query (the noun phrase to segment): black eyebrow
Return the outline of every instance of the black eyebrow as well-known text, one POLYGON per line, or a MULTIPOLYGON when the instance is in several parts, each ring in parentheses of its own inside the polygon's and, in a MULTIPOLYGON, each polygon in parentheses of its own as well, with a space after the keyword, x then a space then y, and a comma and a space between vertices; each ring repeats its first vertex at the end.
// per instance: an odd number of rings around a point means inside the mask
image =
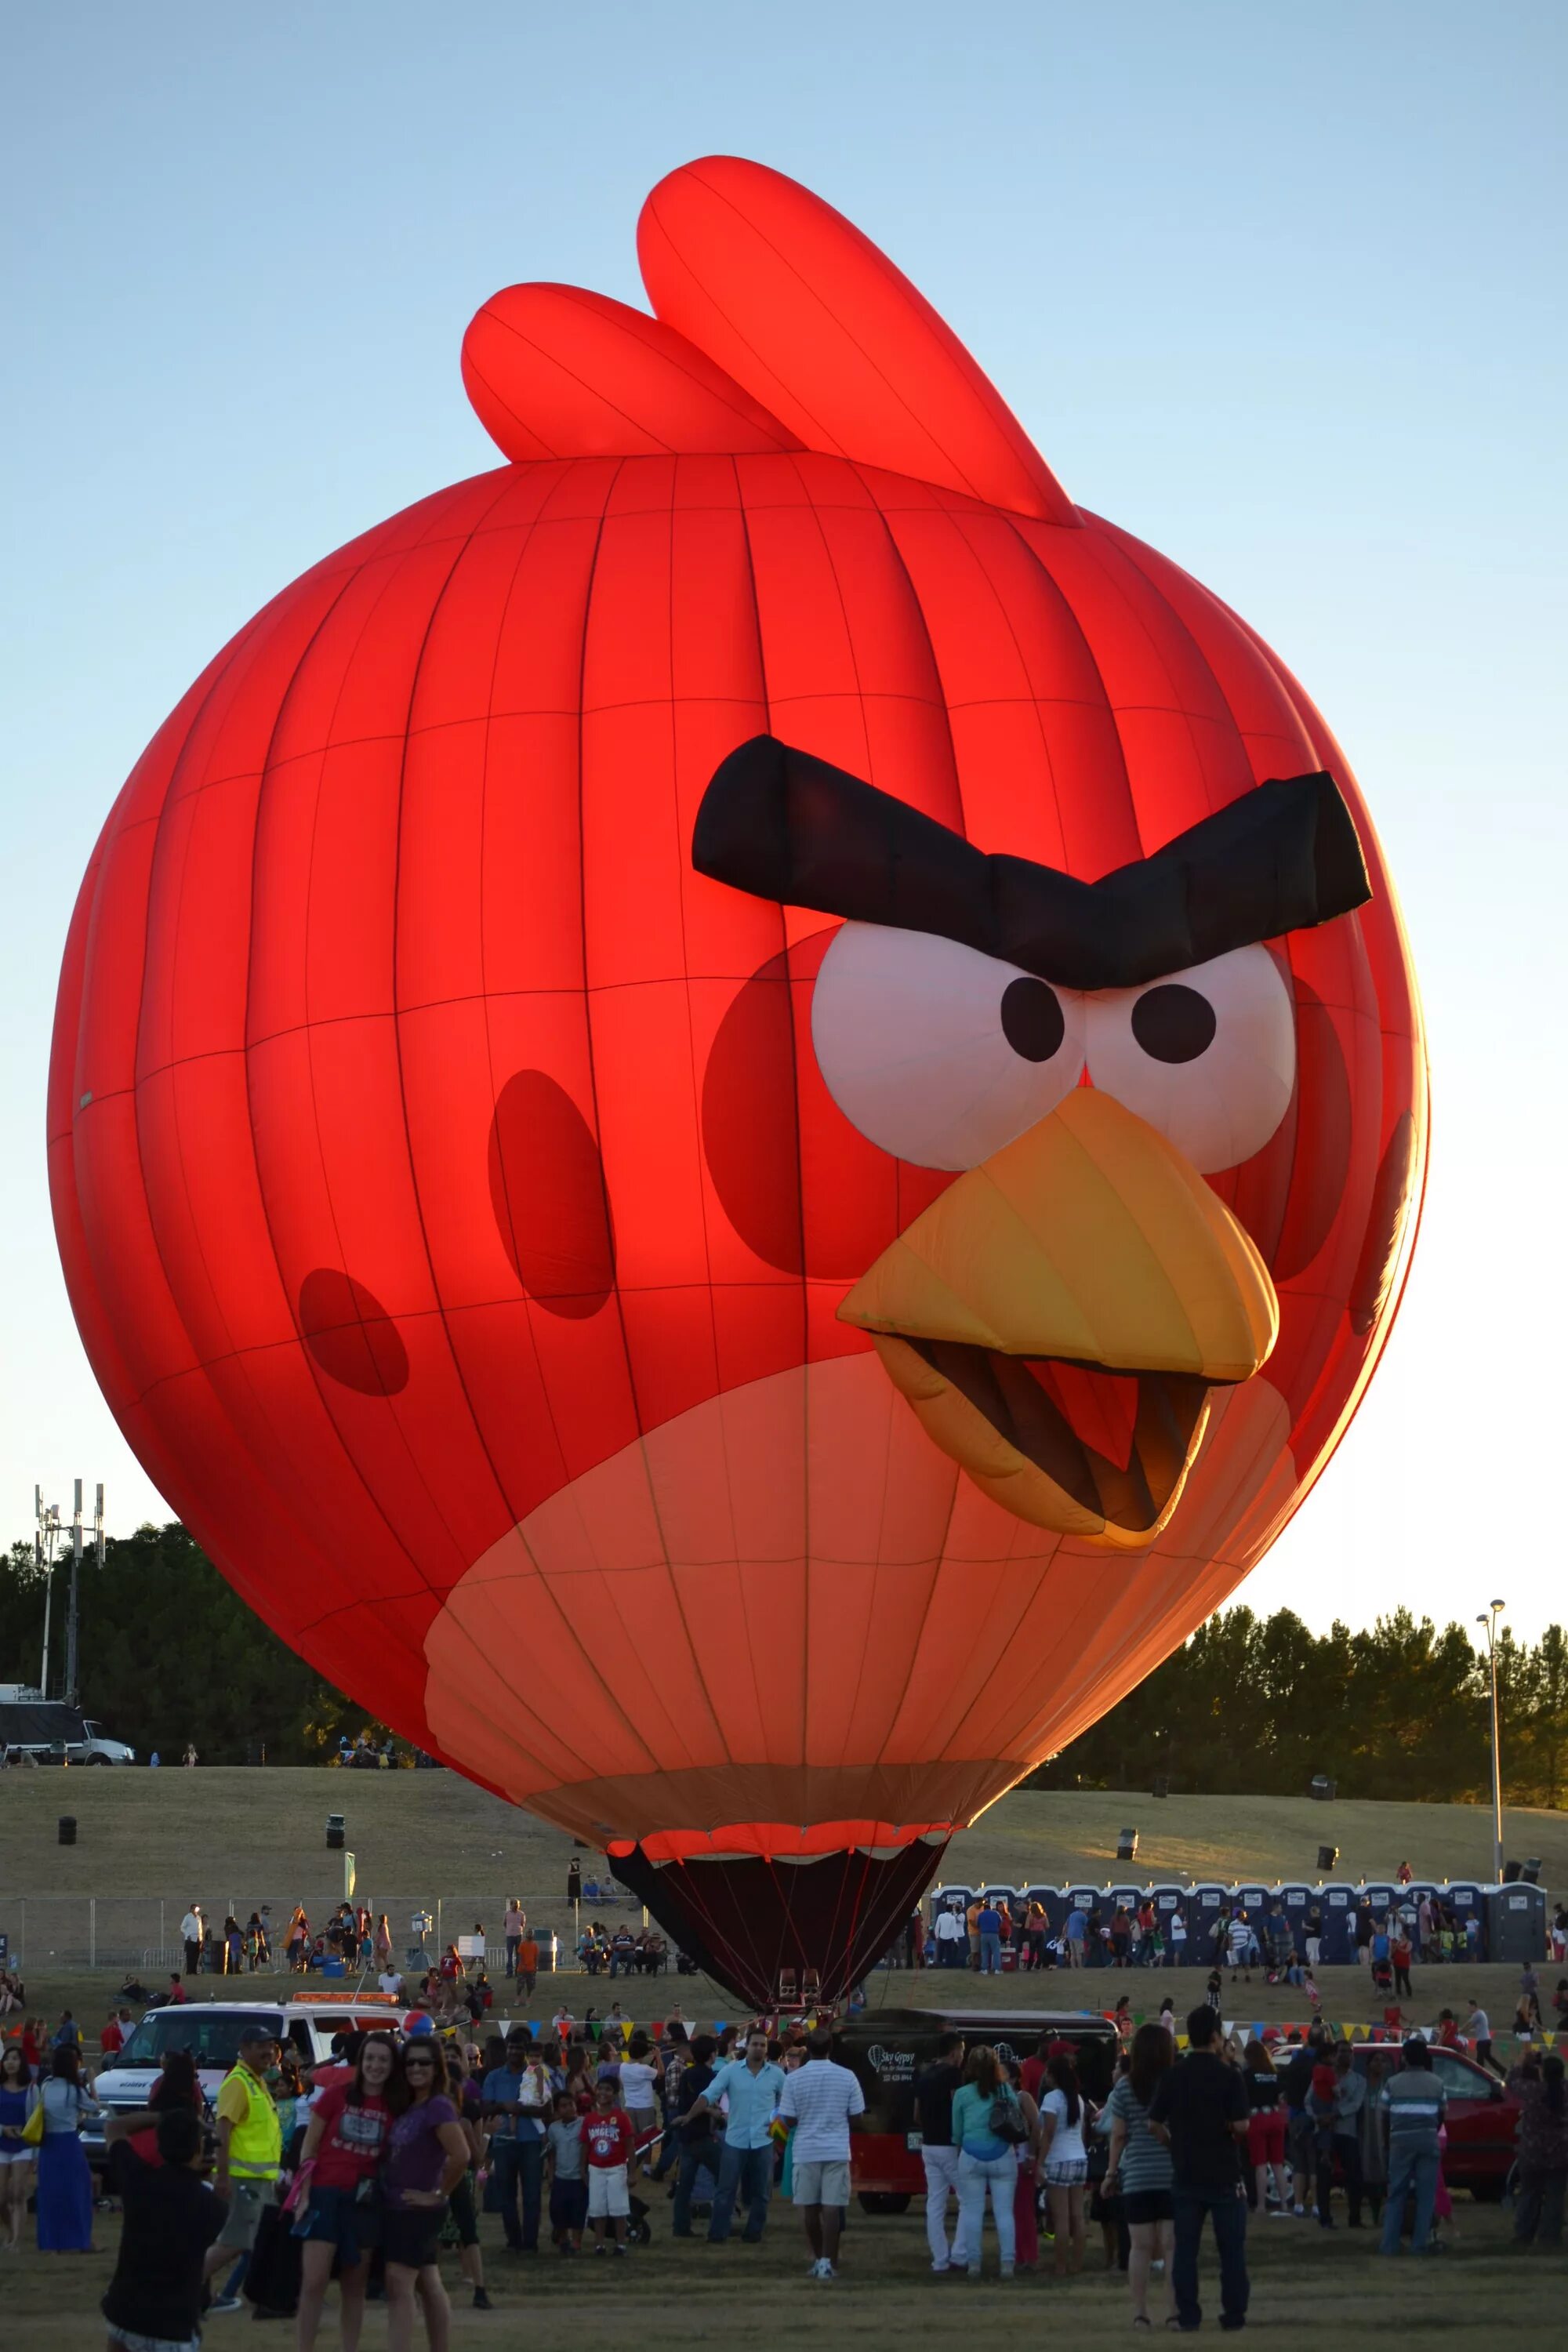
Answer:
POLYGON ((1367 902, 1373 894, 1354 823, 1335 782, 1326 772, 1265 782, 1142 858, 1089 884, 1022 857, 985 854, 938 822, 848 772, 763 734, 738 747, 715 770, 697 815, 690 853, 696 870, 752 895, 850 919, 941 935, 1061 985, 1087 991, 1136 985, 1205 961, 1227 950, 1326 922, 1367 902))

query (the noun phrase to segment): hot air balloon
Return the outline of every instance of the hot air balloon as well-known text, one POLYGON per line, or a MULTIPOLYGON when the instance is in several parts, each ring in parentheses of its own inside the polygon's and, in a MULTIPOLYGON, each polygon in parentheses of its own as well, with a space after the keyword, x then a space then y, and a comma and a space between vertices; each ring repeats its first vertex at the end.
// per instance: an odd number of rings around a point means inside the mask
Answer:
POLYGON ((110 814, 75 908, 58 994, 48 1127, 56 1227, 79 1330, 104 1392, 144 1467, 250 1606, 335 1684, 462 1773, 601 1848, 675 1937, 752 2000, 806 1969, 837 1993, 900 1927, 952 1832, 1113 1704, 1220 1602, 1291 1517, 1345 1431, 1389 1335, 1426 1168, 1426 1066, 1411 966, 1377 841, 1347 763, 1306 693, 1246 624, 1171 561, 1070 500, 970 354, 887 257, 814 194, 757 164, 720 156, 676 171, 647 201, 638 247, 653 316, 564 285, 514 285, 483 307, 462 349, 468 394, 507 462, 371 530, 282 591, 215 657, 143 753, 110 814))

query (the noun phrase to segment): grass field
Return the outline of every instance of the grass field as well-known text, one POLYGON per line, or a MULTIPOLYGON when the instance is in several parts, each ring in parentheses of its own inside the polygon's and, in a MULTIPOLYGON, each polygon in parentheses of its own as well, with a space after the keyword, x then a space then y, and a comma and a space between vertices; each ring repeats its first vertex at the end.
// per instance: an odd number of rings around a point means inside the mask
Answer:
MULTIPOLYGON (((454 2344, 625 2343, 642 2352, 684 2352, 689 2346, 746 2341, 763 2347, 821 2347, 886 2352, 952 2332, 1050 2331, 1062 2342, 1124 2340, 1131 2335, 1125 2282, 1102 2271, 1096 2231, 1085 2276, 1065 2284, 1039 2275, 973 2283, 931 2279, 920 2209, 900 2219, 850 2217, 840 2280, 825 2287, 805 2277, 805 2248, 792 2208, 775 2200, 762 2246, 671 2242, 666 2203, 655 2190, 653 2244, 625 2262, 511 2257, 493 2250, 499 2224, 484 2223, 493 2313, 473 2313, 448 2256, 444 2264, 454 2298, 454 2344)), ((1528 2347, 1559 2341, 1568 2268, 1562 2254, 1516 2255, 1510 2247, 1508 2213, 1457 2197, 1455 2246, 1442 2257, 1380 2261, 1372 2231, 1321 2232, 1314 2223, 1255 2223, 1248 2241, 1254 2288, 1249 2320, 1279 2352, 1385 2338, 1411 2344, 1434 2336, 1497 2343, 1508 2333, 1528 2347)), ((30 2251, 0 2258, 0 2340, 17 2352, 94 2352, 104 2341, 97 2307, 110 2266, 109 2254, 51 2258, 30 2251)), ((215 2318, 206 2334, 208 2349, 253 2336, 248 2320, 215 2318)), ((386 2342, 384 2315, 372 2306, 363 2352, 381 2352, 386 2342)), ((1217 2314, 1212 2250, 1204 2262, 1206 2334, 1217 2314)), ((101 2245, 112 2248, 119 2222, 99 2216, 101 2245)), ((291 2327, 266 2328, 261 2343, 292 2342, 291 2327)), ((321 2345, 336 2344, 335 2325, 327 2325, 321 2345)))

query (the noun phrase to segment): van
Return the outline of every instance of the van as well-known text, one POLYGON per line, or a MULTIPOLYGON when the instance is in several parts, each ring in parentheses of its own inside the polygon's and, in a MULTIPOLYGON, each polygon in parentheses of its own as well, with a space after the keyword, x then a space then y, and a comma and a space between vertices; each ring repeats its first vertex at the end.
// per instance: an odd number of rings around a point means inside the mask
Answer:
POLYGON ((836 2028, 833 2057, 855 2072, 866 2100, 866 2112, 851 2135, 852 2183, 864 2211, 900 2214, 926 2189, 920 2139, 914 2122, 914 2085, 917 2076, 936 2061, 938 2041, 948 2032, 962 2033, 971 2047, 986 2042, 1004 2059, 1021 2061, 1034 2054, 1043 2035, 1070 2042, 1086 2095, 1099 2105, 1110 2094, 1120 2043, 1115 2029, 1105 2017, 1092 2012, 1009 2010, 870 2010, 836 2028))
POLYGON ((104 2124, 109 2115, 143 2109, 158 2079, 163 2055, 172 2050, 188 2051, 194 2057, 205 2101, 210 2110, 221 2083, 237 2061, 241 2032, 258 2024, 299 2054, 303 2065, 310 2068, 330 2059, 333 2037, 351 2031, 399 2030, 414 2011, 379 1993, 311 1995, 294 2001, 184 2002, 147 2011, 113 2060, 100 2071, 92 2088, 101 2111, 85 2121, 80 2137, 90 2163, 100 2166, 105 2158, 104 2124))

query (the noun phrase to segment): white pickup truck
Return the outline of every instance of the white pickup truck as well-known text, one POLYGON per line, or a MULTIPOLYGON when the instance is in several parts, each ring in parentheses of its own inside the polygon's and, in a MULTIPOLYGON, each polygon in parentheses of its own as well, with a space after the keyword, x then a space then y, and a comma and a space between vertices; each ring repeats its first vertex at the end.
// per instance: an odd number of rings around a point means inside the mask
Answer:
POLYGON ((187 2002, 147 2011, 113 2060, 100 2070, 91 2090, 104 2113, 89 2116, 80 2136, 90 2163, 100 2167, 105 2158, 104 2124, 107 2114, 133 2112, 145 2106, 160 2074, 163 2055, 174 2049, 191 2053, 209 2113, 222 2082, 237 2060, 241 2031, 258 2022, 282 2044, 296 2051, 306 2069, 330 2060, 333 2037, 354 2030, 401 2030, 413 2010, 384 1994, 304 1997, 297 2001, 187 2002))

